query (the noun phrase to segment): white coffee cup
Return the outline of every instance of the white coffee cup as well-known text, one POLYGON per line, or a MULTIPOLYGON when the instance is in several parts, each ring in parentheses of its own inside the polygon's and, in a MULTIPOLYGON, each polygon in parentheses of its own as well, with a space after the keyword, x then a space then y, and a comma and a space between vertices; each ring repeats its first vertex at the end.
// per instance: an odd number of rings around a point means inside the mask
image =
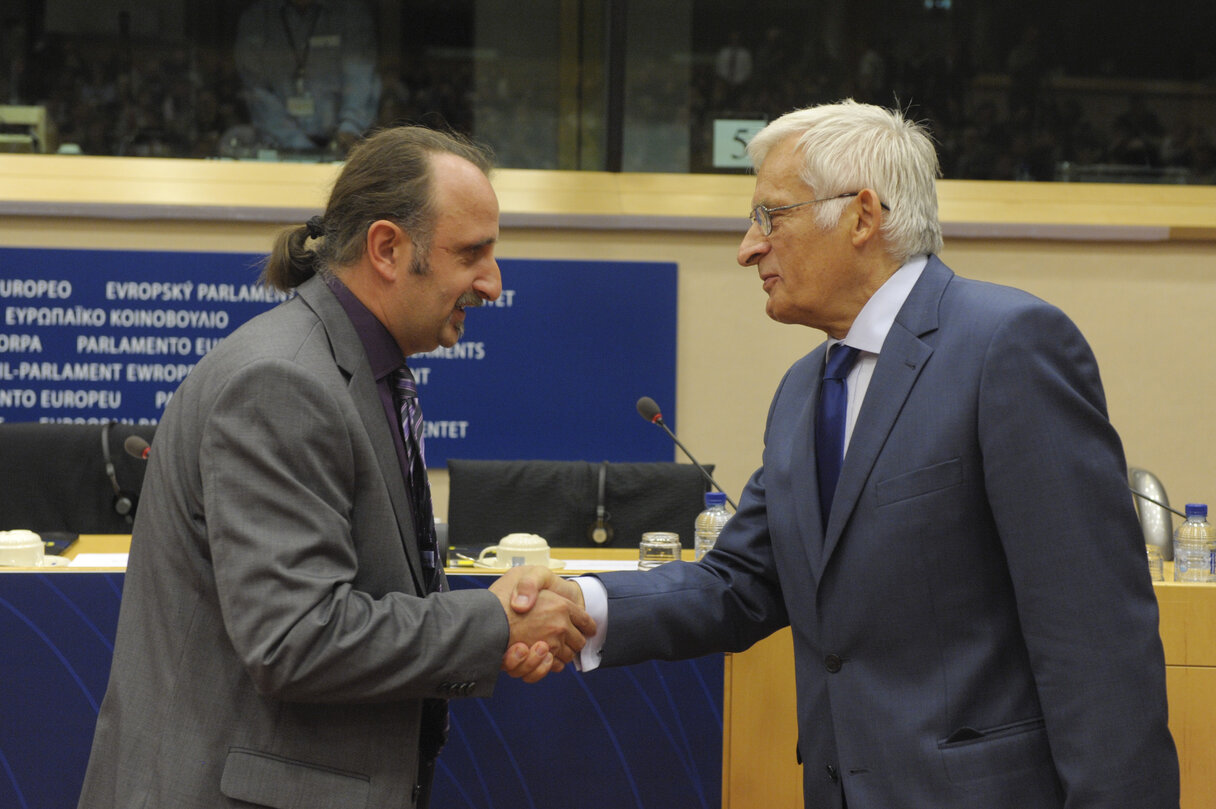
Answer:
POLYGON ((536 534, 522 533, 512 533, 501 538, 497 544, 483 549, 478 556, 478 562, 486 566, 506 568, 524 565, 536 565, 549 566, 550 550, 546 540, 536 534), (486 559, 487 555, 492 555, 492 559, 486 559))
POLYGON ((0 531, 0 565, 7 566, 34 567, 41 566, 44 560, 45 548, 44 542, 38 534, 27 530, 0 531))

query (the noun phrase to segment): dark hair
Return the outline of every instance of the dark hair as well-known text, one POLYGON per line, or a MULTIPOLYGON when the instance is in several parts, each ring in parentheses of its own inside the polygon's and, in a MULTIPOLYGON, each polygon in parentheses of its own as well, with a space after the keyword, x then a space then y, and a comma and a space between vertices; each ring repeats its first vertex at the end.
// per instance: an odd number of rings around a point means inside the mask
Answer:
POLYGON ((449 153, 468 160, 488 176, 493 165, 490 150, 457 134, 413 126, 384 129, 355 145, 334 185, 323 217, 280 232, 263 267, 262 282, 288 292, 318 272, 332 273, 357 261, 362 256, 368 227, 378 219, 393 221, 409 234, 417 247, 415 266, 420 266, 429 246, 436 213, 433 209, 431 154, 449 153))

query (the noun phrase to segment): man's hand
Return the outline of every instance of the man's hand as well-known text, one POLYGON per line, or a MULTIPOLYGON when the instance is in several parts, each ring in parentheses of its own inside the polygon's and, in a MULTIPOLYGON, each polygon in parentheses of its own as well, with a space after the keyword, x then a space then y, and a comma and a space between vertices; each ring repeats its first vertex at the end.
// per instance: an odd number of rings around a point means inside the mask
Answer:
POLYGON ((551 672, 561 671, 583 647, 586 636, 594 635, 595 625, 583 608, 581 587, 559 577, 546 567, 524 566, 514 568, 489 587, 502 602, 510 627, 510 645, 504 655, 502 669, 512 676, 534 683, 551 672))
MULTIPOLYGON (((522 573, 514 578, 514 585, 511 594, 511 607, 518 613, 526 613, 531 609, 541 590, 549 589, 585 609, 582 588, 570 580, 561 578, 547 568, 539 567, 518 568, 522 573)), ((594 622, 590 631, 583 634, 589 636, 594 634, 594 622)))
POLYGON ((528 647, 525 643, 521 642, 511 645, 503 657, 502 670, 515 678, 521 678, 528 683, 534 683, 551 673, 561 672, 565 665, 554 656, 545 641, 537 641, 532 647, 528 647))
POLYGON ((348 131, 344 130, 340 130, 329 143, 330 150, 340 156, 345 157, 351 149, 359 140, 359 136, 348 131))

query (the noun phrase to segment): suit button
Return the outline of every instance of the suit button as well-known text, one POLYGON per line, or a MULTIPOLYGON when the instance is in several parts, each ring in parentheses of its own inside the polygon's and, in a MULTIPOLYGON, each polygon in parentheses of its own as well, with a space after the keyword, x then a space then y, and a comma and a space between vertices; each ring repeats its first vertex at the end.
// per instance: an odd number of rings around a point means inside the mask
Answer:
POLYGON ((834 783, 839 780, 838 772, 836 768, 831 764, 826 764, 826 770, 830 781, 834 783))
POLYGON ((842 658, 835 654, 830 654, 825 657, 824 662, 826 670, 830 673, 836 673, 840 671, 843 663, 842 658))

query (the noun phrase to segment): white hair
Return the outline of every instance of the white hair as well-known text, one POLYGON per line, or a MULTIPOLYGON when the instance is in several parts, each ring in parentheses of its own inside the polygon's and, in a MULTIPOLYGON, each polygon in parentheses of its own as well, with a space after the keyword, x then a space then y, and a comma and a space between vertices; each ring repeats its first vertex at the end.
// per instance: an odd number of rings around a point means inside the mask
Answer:
MULTIPOLYGON (((941 252, 942 244, 935 183, 941 172, 932 139, 922 125, 906 119, 901 112, 850 100, 797 110, 779 117, 754 136, 746 149, 757 171, 772 148, 796 135, 798 150, 804 162, 799 176, 821 199, 870 188, 890 210, 884 217, 882 229, 890 254, 901 262, 916 254, 941 252)), ((826 229, 837 223, 848 201, 823 203, 815 214, 818 224, 826 229)))

